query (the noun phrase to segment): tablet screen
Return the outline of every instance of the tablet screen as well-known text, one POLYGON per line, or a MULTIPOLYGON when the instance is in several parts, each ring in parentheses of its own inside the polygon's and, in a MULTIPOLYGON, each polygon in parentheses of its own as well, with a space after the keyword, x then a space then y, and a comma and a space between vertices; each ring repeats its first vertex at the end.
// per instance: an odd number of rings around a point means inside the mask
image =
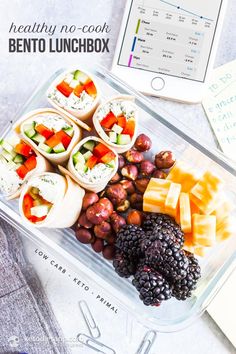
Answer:
POLYGON ((197 81, 204 82, 221 6, 223 0, 137 0, 133 0, 131 5, 118 60, 118 65, 144 70, 148 71, 197 81))

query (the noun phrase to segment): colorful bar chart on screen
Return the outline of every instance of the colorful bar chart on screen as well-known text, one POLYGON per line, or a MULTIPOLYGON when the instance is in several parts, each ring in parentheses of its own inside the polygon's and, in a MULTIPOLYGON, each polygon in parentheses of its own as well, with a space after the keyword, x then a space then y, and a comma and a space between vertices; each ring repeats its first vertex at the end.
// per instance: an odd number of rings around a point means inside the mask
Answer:
POLYGON ((119 65, 175 76, 198 81, 204 81, 205 72, 209 58, 217 22, 221 5, 221 0, 198 1, 194 0, 134 0, 132 4, 118 62, 119 65))

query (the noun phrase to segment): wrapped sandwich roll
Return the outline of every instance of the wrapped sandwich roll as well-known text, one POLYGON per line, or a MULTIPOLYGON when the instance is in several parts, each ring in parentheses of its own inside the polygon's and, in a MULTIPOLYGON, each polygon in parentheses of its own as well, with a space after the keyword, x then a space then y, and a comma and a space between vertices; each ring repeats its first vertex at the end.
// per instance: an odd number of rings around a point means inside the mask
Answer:
POLYGON ((50 161, 55 164, 62 164, 67 161, 73 148, 81 138, 82 134, 81 130, 75 123, 62 113, 60 113, 54 109, 45 108, 32 111, 21 118, 15 123, 14 128, 17 133, 36 150, 38 151, 50 161))
POLYGON ((16 134, 13 134, 7 138, 5 138, 0 140, 0 191, 5 195, 8 200, 17 198, 20 194, 23 186, 26 181, 35 174, 38 173, 48 171, 52 171, 52 167, 49 162, 34 149, 29 145, 20 139, 16 134))
POLYGON ((81 210, 83 197, 85 193, 83 189, 68 176, 65 177, 55 173, 41 173, 31 178, 23 188, 19 201, 19 208, 22 218, 28 223, 37 227, 60 228, 64 228, 72 226, 78 218, 81 210))
POLYGON ((91 191, 96 192, 102 191, 106 186, 110 179, 114 176, 117 171, 118 167, 118 154, 99 138, 94 136, 90 136, 85 138, 78 143, 74 148, 71 154, 68 164, 68 171, 62 168, 59 169, 65 174, 68 173, 78 183, 84 188, 91 191))
POLYGON ((114 97, 103 103, 98 107, 94 114, 93 119, 93 123, 96 130, 101 139, 103 140, 110 146, 119 153, 122 153, 130 149, 133 145, 135 141, 137 133, 138 115, 138 111, 137 107, 134 102, 134 97, 130 96, 123 95, 114 97))
POLYGON ((92 75, 84 71, 78 69, 66 71, 59 75, 54 81, 49 88, 47 92, 47 97, 50 104, 56 108, 60 108, 70 113, 74 116, 81 120, 86 120, 92 116, 99 103, 100 99, 100 92, 95 80, 92 75))

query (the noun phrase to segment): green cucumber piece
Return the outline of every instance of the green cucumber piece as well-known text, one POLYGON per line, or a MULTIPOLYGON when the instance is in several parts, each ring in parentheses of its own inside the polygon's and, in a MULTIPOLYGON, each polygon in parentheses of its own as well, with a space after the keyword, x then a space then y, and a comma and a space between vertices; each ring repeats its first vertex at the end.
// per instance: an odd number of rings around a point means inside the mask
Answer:
POLYGON ((61 153, 66 151, 62 143, 60 143, 54 147, 53 150, 55 153, 61 153))
POLYGON ((35 128, 34 130, 35 125, 34 122, 31 124, 26 124, 24 127, 24 132, 27 137, 32 138, 36 133, 35 128))
POLYGON ((79 81, 83 84, 85 84, 86 81, 88 81, 89 77, 83 72, 79 70, 76 70, 74 73, 74 80, 78 80, 79 81))
POLYGON ((20 163, 20 164, 24 163, 24 159, 22 155, 18 154, 17 154, 14 159, 13 161, 16 163, 20 163))
POLYGON ((12 161, 16 155, 17 154, 13 155, 4 149, 3 149, 1 153, 2 156, 8 161, 12 161))
POLYGON ((33 141, 39 144, 43 144, 46 140, 46 138, 40 134, 38 133, 36 133, 32 138, 33 141))
POLYGON ((131 139, 129 135, 127 134, 119 134, 117 138, 117 144, 120 145, 126 145, 130 143, 131 143, 131 139))
POLYGON ((112 161, 107 164, 106 165, 111 168, 115 168, 115 161, 114 160, 112 161))
POLYGON ((73 155, 73 162, 75 166, 78 162, 79 163, 83 165, 85 165, 85 160, 84 155, 82 155, 79 151, 73 155))
POLYGON ((71 137, 73 136, 74 132, 74 131, 73 127, 69 127, 61 129, 68 135, 71 137))
POLYGON ((52 148, 47 145, 43 143, 39 143, 38 148, 42 150, 47 153, 50 153, 52 150, 52 148))
POLYGON ((50 209, 50 206, 46 205, 37 205, 39 206, 35 206, 30 209, 31 213, 31 215, 38 217, 42 217, 47 215, 50 209))
POLYGON ((112 131, 114 132, 110 131, 112 132, 109 132, 109 138, 112 143, 117 143, 117 136, 116 132, 112 131))
POLYGON ((84 148, 92 152, 95 146, 95 142, 91 140, 87 141, 83 146, 84 148))
POLYGON ((81 172, 86 172, 88 171, 88 167, 84 164, 80 162, 77 162, 75 165, 75 169, 79 172, 83 171, 81 172))
POLYGON ((87 151, 84 155, 83 153, 83 156, 86 162, 92 155, 93 155, 91 151, 87 151))
POLYGON ((0 144, 4 150, 5 150, 9 153, 12 154, 12 151, 14 156, 14 147, 5 140, 3 138, 0 143, 0 144))

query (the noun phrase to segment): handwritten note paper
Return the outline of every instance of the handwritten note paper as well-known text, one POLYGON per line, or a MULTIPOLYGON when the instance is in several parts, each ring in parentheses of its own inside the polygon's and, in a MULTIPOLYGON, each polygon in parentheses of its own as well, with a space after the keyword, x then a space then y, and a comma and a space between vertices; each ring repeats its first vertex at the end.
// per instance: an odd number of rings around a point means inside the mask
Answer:
POLYGON ((204 109, 218 141, 223 152, 232 159, 236 160, 236 85, 236 60, 235 60, 214 70, 212 81, 207 91, 207 94, 202 103, 204 109))

